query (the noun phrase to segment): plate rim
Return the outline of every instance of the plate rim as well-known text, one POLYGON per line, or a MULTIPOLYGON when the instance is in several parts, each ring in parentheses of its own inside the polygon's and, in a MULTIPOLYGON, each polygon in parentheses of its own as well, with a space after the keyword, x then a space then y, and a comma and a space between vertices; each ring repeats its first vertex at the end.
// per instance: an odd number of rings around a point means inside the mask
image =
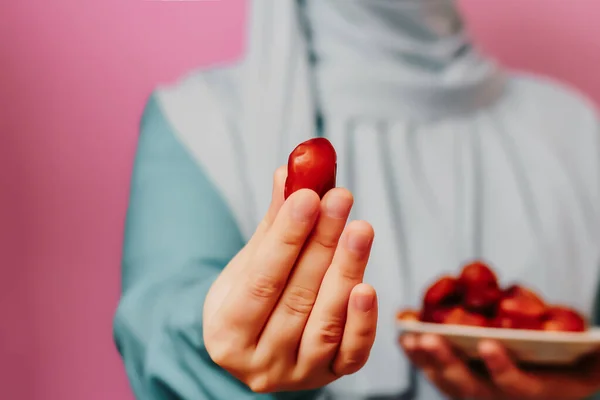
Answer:
POLYGON ((468 337, 476 339, 509 340, 511 341, 556 343, 573 344, 600 344, 600 327, 590 327, 586 332, 555 332, 498 328, 443 324, 428 323, 419 321, 400 321, 397 321, 397 327, 402 331, 409 331, 417 333, 436 333, 442 336, 453 336, 468 337))

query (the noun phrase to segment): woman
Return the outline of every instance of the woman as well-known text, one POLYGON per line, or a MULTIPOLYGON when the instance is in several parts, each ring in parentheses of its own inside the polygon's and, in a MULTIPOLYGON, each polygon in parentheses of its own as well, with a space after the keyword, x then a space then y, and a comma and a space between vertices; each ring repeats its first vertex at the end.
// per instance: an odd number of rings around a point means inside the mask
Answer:
POLYGON ((595 363, 585 378, 566 370, 549 376, 520 372, 495 342, 479 346, 492 378, 485 380, 472 373, 439 337, 404 338, 404 354, 398 346, 393 316, 398 308, 416 305, 424 288, 439 274, 456 270, 461 263, 477 257, 491 261, 505 280, 526 282, 554 301, 567 303, 591 315, 598 276, 600 197, 598 119, 586 99, 559 85, 532 77, 508 75, 472 47, 453 2, 445 0, 255 0, 251 2, 248 47, 241 63, 193 73, 181 82, 154 92, 143 114, 128 211, 123 266, 123 294, 115 320, 115 337, 134 390, 139 399, 405 399, 434 400, 442 397, 489 399, 574 399, 593 394, 600 385, 595 363), (272 175, 296 144, 319 134, 329 138, 338 152, 339 187, 321 201, 310 191, 299 191, 283 203, 281 188, 286 169, 272 175))

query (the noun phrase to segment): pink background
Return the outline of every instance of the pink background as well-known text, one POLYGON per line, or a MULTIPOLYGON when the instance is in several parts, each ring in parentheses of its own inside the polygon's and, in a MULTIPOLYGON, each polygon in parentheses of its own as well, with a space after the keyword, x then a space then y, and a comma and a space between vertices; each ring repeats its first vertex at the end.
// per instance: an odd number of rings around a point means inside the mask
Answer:
MULTIPOLYGON (((242 48, 244 0, 226 0, 214 2, 145 2, 141 0, 29 0, 0 2, 0 189, 0 372, 0 398, 20 400, 123 400, 132 398, 111 338, 111 322, 119 291, 119 259, 130 169, 136 141, 136 127, 145 98, 156 83, 171 80, 193 67, 235 58, 242 48)), ((482 46, 510 67, 535 71, 566 80, 590 94, 600 105, 600 54, 598 17, 600 2, 587 0, 504 0, 500 1, 462 0, 473 30, 482 46)))

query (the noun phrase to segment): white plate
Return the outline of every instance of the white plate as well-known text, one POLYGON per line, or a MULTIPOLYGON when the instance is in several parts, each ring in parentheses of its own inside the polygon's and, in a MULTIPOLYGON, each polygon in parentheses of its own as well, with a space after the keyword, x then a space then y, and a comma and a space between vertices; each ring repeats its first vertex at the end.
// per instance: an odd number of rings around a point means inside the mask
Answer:
POLYGON ((493 339, 503 344, 517 361, 542 365, 565 365, 574 363, 581 357, 600 349, 600 328, 591 328, 587 331, 578 333, 562 332, 553 332, 491 328, 426 323, 414 321, 396 321, 400 333, 433 333, 444 337, 448 342, 471 358, 478 358, 476 349, 478 341, 482 339, 493 339))

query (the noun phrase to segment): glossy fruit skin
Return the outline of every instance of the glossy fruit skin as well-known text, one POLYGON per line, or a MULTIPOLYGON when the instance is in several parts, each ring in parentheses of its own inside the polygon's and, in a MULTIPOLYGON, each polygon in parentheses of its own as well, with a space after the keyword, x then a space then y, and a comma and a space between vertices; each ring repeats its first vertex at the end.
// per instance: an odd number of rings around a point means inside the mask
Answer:
POLYGON ((518 321, 515 320, 509 317, 501 316, 497 316, 492 320, 491 325, 493 327, 507 329, 519 329, 518 325, 518 321))
POLYGON ((428 307, 424 307, 420 315, 420 319, 422 322, 435 323, 444 323, 449 313, 451 313, 457 306, 430 306, 428 307))
POLYGON ((489 320, 482 315, 470 312, 461 307, 456 307, 448 313, 442 323, 446 324, 461 325, 473 326, 484 327, 489 327, 489 320))
POLYGON ((517 329, 529 329, 538 330, 542 329, 543 320, 547 310, 546 306, 539 296, 532 291, 516 285, 513 285, 504 291, 502 300, 498 304, 497 316, 495 322, 495 326, 499 327, 517 329))
POLYGON ((442 276, 427 289, 424 296, 421 318, 424 322, 443 323, 447 313, 451 311, 453 308, 461 303, 463 294, 462 288, 459 284, 457 279, 451 276, 442 276))
POLYGON ((460 274, 459 279, 460 283, 468 287, 480 286, 487 287, 498 287, 498 280, 495 274, 487 264, 481 261, 474 261, 464 266, 460 274))
POLYGON ((421 310, 407 310, 397 315, 400 320, 414 320, 418 318, 421 322, 507 329, 518 329, 566 332, 585 332, 589 327, 589 321, 574 309, 561 305, 548 305, 541 296, 529 288, 516 284, 504 288, 500 287, 496 274, 488 265, 480 261, 475 261, 463 266, 458 277, 448 274, 440 277, 428 287, 424 294, 421 310))
POLYGON ((490 326, 498 328, 511 329, 538 330, 543 330, 543 320, 540 318, 525 318, 515 315, 511 315, 499 314, 491 321, 490 326))
POLYGON ((547 331, 574 332, 584 332, 587 328, 587 321, 576 311, 570 308, 561 306, 554 306, 549 307, 544 318, 543 329, 547 331))
POLYGON ((423 302, 425 307, 431 307, 450 306, 458 304, 462 298, 462 289, 457 280, 451 276, 442 276, 428 288, 425 293, 423 302))
POLYGON ((530 289, 528 289, 520 285, 514 284, 505 289, 503 292, 503 298, 512 297, 518 297, 522 296, 530 298, 535 301, 539 303, 544 303, 540 296, 530 289))
POLYGON ((467 310, 474 312, 490 315, 494 314, 497 306, 502 296, 502 292, 499 287, 496 275, 488 265, 480 261, 476 261, 464 266, 458 279, 459 283, 463 288, 464 292, 464 304, 467 310))
POLYGON ((294 192, 301 189, 310 189, 314 191, 322 198, 330 190, 336 186, 337 164, 337 154, 331 142, 325 138, 318 137, 310 139, 298 145, 289 155, 287 168, 288 172, 285 184, 284 197, 286 199, 294 192))
POLYGON ((496 314, 499 303, 502 298, 502 292, 499 287, 485 288, 473 287, 465 290, 464 303, 466 309, 472 312, 475 312, 490 316, 496 314))

